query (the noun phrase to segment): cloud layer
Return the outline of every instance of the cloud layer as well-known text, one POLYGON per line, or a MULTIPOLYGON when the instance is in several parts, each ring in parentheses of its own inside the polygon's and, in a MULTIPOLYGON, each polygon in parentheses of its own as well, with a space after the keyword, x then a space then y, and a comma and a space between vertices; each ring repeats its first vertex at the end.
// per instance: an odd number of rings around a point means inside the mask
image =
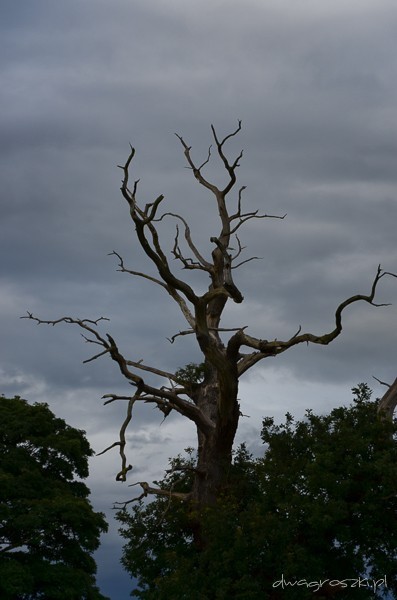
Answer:
MULTIPOLYGON (((285 220, 251 220, 241 235, 247 254, 264 258, 244 265, 235 275, 246 302, 230 308, 224 326, 248 325, 250 333, 265 338, 289 338, 298 328, 320 334, 332 329, 335 308, 344 298, 357 293, 368 293, 378 264, 397 273, 396 222, 397 99, 396 8, 394 1, 314 2, 203 0, 199 3, 182 1, 72 0, 67 3, 22 0, 5 2, 0 30, 1 115, 0 171, 2 184, 0 254, 1 392, 7 395, 19 394, 31 401, 45 401, 68 422, 86 430, 97 452, 114 441, 123 416, 124 406, 101 407, 101 394, 129 389, 106 358, 83 367, 82 361, 94 353, 72 327, 41 328, 18 318, 28 310, 48 319, 66 316, 111 318, 104 328, 115 336, 128 356, 171 371, 200 358, 190 338, 180 338, 172 345, 165 339, 186 326, 175 305, 148 282, 117 273, 117 261, 107 253, 119 251, 130 268, 152 272, 135 241, 126 205, 119 192, 121 172, 116 168, 128 155, 130 141, 137 149, 133 178, 139 178, 142 204, 165 194, 164 210, 179 212, 191 222, 193 236, 205 255, 210 253, 209 236, 217 234, 219 226, 213 201, 198 185, 186 167, 176 132, 184 136, 198 162, 206 159, 212 122, 221 135, 231 132, 242 118, 243 132, 228 147, 232 156, 244 149, 238 184, 247 186, 244 198, 246 209, 287 216, 285 220)), ((247 375, 241 385, 242 409, 250 418, 243 421, 239 435, 257 449, 261 417, 270 414, 280 417, 288 410, 301 416, 306 407, 322 410, 349 400, 349 388, 374 376, 391 381, 395 378, 396 309, 360 305, 346 311, 343 334, 330 348, 299 347, 247 375)), ((194 430, 175 417, 162 424, 158 411, 140 410, 128 438, 137 476, 159 477, 169 457, 194 442, 194 430)), ((91 480, 94 504, 102 509, 130 494, 132 489, 120 489, 112 479, 119 466, 116 452, 94 460, 91 480)), ((109 579, 115 567, 102 551, 103 590, 115 600, 126 596, 121 574, 109 579)), ((176 224, 170 219, 161 224, 163 249, 172 250, 176 224)), ((396 280, 382 281, 378 302, 396 302, 396 280)), ((217 182, 225 180, 220 163, 213 160, 205 172, 217 182)), ((105 548, 119 544, 114 530, 105 548)), ((196 280, 198 289, 204 289, 207 280, 196 280)))

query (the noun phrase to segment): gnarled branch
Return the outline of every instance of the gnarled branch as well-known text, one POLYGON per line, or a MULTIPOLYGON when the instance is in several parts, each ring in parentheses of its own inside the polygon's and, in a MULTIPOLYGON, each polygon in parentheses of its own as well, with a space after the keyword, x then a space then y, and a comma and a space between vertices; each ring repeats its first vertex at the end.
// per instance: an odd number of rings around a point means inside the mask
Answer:
POLYGON ((225 247, 219 239, 215 237, 211 237, 210 241, 216 244, 220 251, 223 256, 224 261, 223 264, 223 286, 229 294, 233 300, 237 303, 241 303, 243 300, 243 296, 234 283, 231 272, 232 258, 225 247))
POLYGON ((195 306, 197 298, 191 287, 185 282, 177 278, 171 271, 166 257, 160 245, 157 231, 152 222, 155 218, 157 209, 160 203, 164 199, 162 195, 157 198, 154 203, 148 204, 143 212, 138 206, 136 199, 136 183, 132 192, 128 189, 129 173, 129 169, 136 150, 131 145, 131 152, 125 164, 122 168, 124 175, 122 182, 121 190, 123 195, 130 207, 130 215, 135 225, 137 237, 142 248, 146 254, 156 267, 161 278, 168 287, 180 292, 195 306), (146 228, 148 228, 151 236, 151 243, 146 235, 146 228))
POLYGON ((337 308, 335 314, 335 327, 331 332, 321 335, 317 335, 309 333, 295 334, 287 341, 276 340, 272 341, 264 340, 252 337, 241 331, 238 332, 229 340, 228 349, 229 354, 235 356, 241 346, 249 346, 257 351, 245 356, 239 360, 238 367, 239 376, 263 358, 277 355, 296 345, 304 342, 322 345, 327 345, 340 335, 342 328, 342 314, 345 309, 352 304, 361 301, 366 302, 376 307, 387 306, 391 304, 385 303, 378 304, 374 302, 377 286, 380 280, 385 276, 397 277, 397 275, 392 273, 383 271, 379 264, 372 286, 371 291, 369 295, 358 294, 351 297, 342 302, 337 308))
MULTIPOLYGON (((142 378, 127 367, 132 366, 142 368, 142 365, 127 360, 120 351, 114 339, 110 334, 106 334, 106 339, 99 334, 91 325, 96 325, 103 320, 108 320, 101 317, 97 320, 83 319, 77 319, 70 317, 64 317, 53 321, 47 320, 42 320, 36 317, 32 313, 28 313, 24 318, 28 318, 40 324, 44 324, 55 325, 60 323, 75 324, 93 334, 95 338, 94 343, 98 342, 104 347, 104 351, 96 356, 100 356, 106 353, 115 361, 124 377, 133 385, 137 387, 137 392, 134 397, 134 400, 145 400, 147 395, 148 396, 169 402, 180 413, 194 422, 199 429, 206 435, 213 429, 214 425, 210 419, 196 406, 180 397, 174 390, 159 388, 146 384, 142 378)), ((164 371, 165 376, 172 375, 164 371)), ((150 370, 147 367, 142 370, 150 370)))
POLYGON ((251 219, 263 219, 267 218, 272 219, 277 219, 284 220, 287 215, 286 212, 283 216, 268 214, 257 214, 260 212, 257 210, 245 213, 242 213, 242 193, 246 188, 246 186, 242 186, 239 190, 238 195, 238 203, 237 212, 229 216, 230 223, 231 223, 238 218, 238 222, 230 231, 231 234, 235 233, 244 223, 251 219))
MULTIPOLYGON (((182 221, 185 231, 185 239, 190 249, 193 253, 202 269, 206 271, 211 272, 212 266, 209 262, 205 260, 193 242, 191 237, 191 233, 190 228, 188 224, 184 218, 180 215, 172 212, 167 212, 162 215, 158 220, 162 220, 166 216, 171 216, 182 221)), ((177 255, 176 258, 180 258, 177 255)), ((175 251, 175 245, 174 248, 175 251)))
POLYGON ((171 499, 177 499, 183 501, 188 501, 192 495, 188 493, 174 492, 171 490, 165 490, 158 488, 154 488, 150 486, 147 482, 141 481, 143 482, 137 482, 134 484, 132 484, 128 487, 132 487, 136 485, 140 485, 143 491, 140 495, 125 502, 117 502, 113 505, 115 509, 124 509, 131 503, 139 501, 144 498, 151 494, 159 496, 165 496, 171 499))
POLYGON ((219 155, 224 164, 225 168, 229 174, 230 178, 230 181, 222 191, 222 195, 225 196, 231 189, 234 185, 236 181, 236 177, 235 170, 239 166, 239 162, 243 155, 243 151, 241 151, 233 163, 231 165, 229 162, 223 151, 223 147, 226 141, 235 136, 240 132, 241 128, 241 120, 238 120, 238 125, 236 129, 231 133, 224 137, 221 141, 219 140, 215 129, 213 125, 211 125, 211 128, 218 152, 219 155))
POLYGON ((164 288, 180 307, 182 313, 185 317, 188 322, 193 328, 195 324, 195 320, 193 315, 187 306, 186 302, 183 298, 173 287, 168 285, 162 281, 158 279, 141 272, 136 271, 128 269, 125 267, 123 259, 119 253, 114 251, 108 254, 111 255, 115 255, 119 260, 119 267, 118 271, 127 273, 136 276, 141 277, 159 285, 164 288))
POLYGON ((127 465, 127 460, 125 452, 126 441, 125 436, 126 431, 129 424, 132 418, 132 410, 135 403, 138 398, 139 400, 140 392, 139 387, 137 391, 128 401, 127 413, 120 429, 119 436, 119 440, 98 454, 101 455, 105 453, 114 447, 119 447, 119 451, 121 459, 121 469, 116 476, 116 481, 126 481, 127 473, 133 469, 132 465, 127 465))

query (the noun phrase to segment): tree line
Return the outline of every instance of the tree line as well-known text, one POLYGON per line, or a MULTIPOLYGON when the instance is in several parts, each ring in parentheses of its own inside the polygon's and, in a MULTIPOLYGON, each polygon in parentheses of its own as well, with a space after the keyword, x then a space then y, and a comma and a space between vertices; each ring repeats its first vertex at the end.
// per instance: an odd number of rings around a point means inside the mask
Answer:
MULTIPOLYGON (((353 391, 353 404, 333 409, 329 414, 319 415, 308 409, 304 419, 297 421, 288 413, 284 423, 276 424, 273 418, 264 418, 261 434, 264 449, 261 456, 255 458, 243 443, 234 453, 226 483, 217 500, 200 516, 206 545, 197 544, 183 494, 191 488, 196 459, 193 447, 171 460, 164 478, 156 484, 170 493, 157 496, 149 503, 143 498, 117 508, 117 518, 124 543, 121 564, 137 583, 133 597, 151 600, 175 598, 190 600, 262 599, 271 600, 312 598, 314 590, 317 598, 383 598, 385 593, 397 595, 397 576, 395 568, 397 553, 397 421, 379 417, 379 400, 371 401, 371 391, 366 384, 359 384, 353 391)), ((74 429, 53 414, 45 404, 30 405, 20 398, 0 397, 0 596, 6 600, 50 599, 105 600, 95 583, 96 566, 92 555, 107 527, 103 514, 94 512, 88 497, 90 489, 80 480, 88 475, 88 458, 92 451, 82 431, 74 429)))

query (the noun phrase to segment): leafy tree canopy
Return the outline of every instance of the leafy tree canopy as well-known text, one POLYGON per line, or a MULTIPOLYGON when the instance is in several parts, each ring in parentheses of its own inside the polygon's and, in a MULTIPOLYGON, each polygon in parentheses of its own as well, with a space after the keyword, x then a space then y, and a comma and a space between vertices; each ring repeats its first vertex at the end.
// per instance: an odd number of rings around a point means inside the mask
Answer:
POLYGON ((80 480, 88 477, 88 459, 93 453, 83 431, 72 428, 51 412, 46 404, 30 405, 20 397, 10 398, 0 397, 0 597, 5 600, 22 599, 100 600, 105 598, 95 585, 96 564, 91 554, 98 547, 100 534, 108 529, 103 514, 94 512, 88 498, 90 489, 80 480))
MULTIPOLYGON (((242 445, 236 453, 227 486, 215 507, 206 509, 203 518, 208 534, 204 548, 197 548, 184 504, 163 496, 146 505, 141 501, 129 511, 126 506, 117 513, 125 540, 123 563, 127 571, 138 578, 139 590, 135 592, 139 598, 158 600, 171 598, 199 600, 218 599, 293 599, 318 598, 379 598, 387 591, 397 594, 396 558, 397 552, 397 499, 396 494, 397 466, 396 423, 382 421, 377 414, 377 402, 371 402, 371 392, 365 383, 353 388, 354 401, 351 406, 337 408, 323 417, 308 410, 305 420, 295 422, 288 414, 284 424, 276 425, 270 417, 263 422, 262 439, 266 447, 263 458, 254 459, 242 445), (316 590, 317 582, 325 582, 316 590), (374 581, 378 587, 374 596, 374 581), (285 582, 296 583, 289 587, 285 582)), ((173 491, 189 489, 193 462, 191 450, 187 457, 175 459, 161 486, 173 491)))

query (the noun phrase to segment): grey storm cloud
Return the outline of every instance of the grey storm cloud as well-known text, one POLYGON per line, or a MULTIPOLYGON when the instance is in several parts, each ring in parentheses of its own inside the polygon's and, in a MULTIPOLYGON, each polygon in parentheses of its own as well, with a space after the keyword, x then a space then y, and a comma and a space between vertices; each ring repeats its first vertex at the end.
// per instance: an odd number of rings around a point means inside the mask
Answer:
MULTIPOLYGON (((177 212, 190 221, 194 240, 207 256, 211 250, 209 237, 218 233, 217 215, 211 197, 199 187, 187 168, 176 132, 184 137, 198 163, 205 160, 211 140, 210 123, 223 135, 233 131, 241 118, 243 130, 227 147, 232 157, 245 150, 238 173, 245 209, 287 218, 252 220, 241 231, 241 243, 247 247, 242 258, 260 257, 237 270, 234 276, 246 299, 242 306, 232 305, 223 325, 233 327, 247 324, 249 332, 267 339, 288 339, 298 328, 320 334, 333 328, 335 307, 349 295, 369 292, 378 264, 397 273, 396 223, 397 101, 397 7, 394 0, 341 1, 233 0, 152 0, 89 0, 58 3, 48 0, 4 1, 0 26, 0 173, 1 177, 0 262, 0 391, 8 395, 20 394, 30 401, 46 401, 55 412, 86 431, 97 453, 115 440, 126 407, 114 404, 102 408, 101 395, 131 390, 107 358, 81 365, 96 352, 75 327, 39 327, 19 317, 29 311, 49 320, 68 315, 84 318, 108 317, 100 331, 112 333, 127 356, 171 371, 201 358, 188 335, 171 343, 166 339, 187 327, 176 306, 160 288, 117 272, 117 259, 107 254, 119 251, 129 268, 155 273, 136 244, 127 207, 120 193, 121 170, 132 142, 137 151, 131 177, 139 180, 139 196, 143 205, 164 193, 164 211, 177 212)), ((395 378, 396 307, 356 306, 346 310, 343 335, 327 348, 301 347, 263 364, 243 379, 240 392, 242 411, 251 417, 242 422, 239 436, 259 451, 258 432, 264 415, 282 416, 286 410, 301 415, 305 407, 324 410, 349 400, 349 387, 374 376, 391 381, 395 378)), ((162 414, 144 405, 138 412, 128 438, 136 476, 160 477, 168 458, 194 443, 194 431, 174 415, 161 425, 162 414)), ((113 479, 118 469, 117 451, 94 459, 90 481, 94 505, 107 510, 113 500, 129 498, 135 488, 121 488, 113 479)), ((99 577, 103 590, 115 600, 125 597, 131 586, 109 556, 121 551, 115 525, 99 556, 99 577)), ((176 222, 169 217, 160 223, 161 242, 168 253, 173 249, 176 222)), ((382 279, 378 302, 396 304, 397 281, 382 279)), ((225 174, 214 156, 205 173, 216 181, 224 182, 225 174)), ((192 279, 200 291, 207 285, 207 279, 192 279)), ((237 191, 229 200, 237 203, 237 191)))

